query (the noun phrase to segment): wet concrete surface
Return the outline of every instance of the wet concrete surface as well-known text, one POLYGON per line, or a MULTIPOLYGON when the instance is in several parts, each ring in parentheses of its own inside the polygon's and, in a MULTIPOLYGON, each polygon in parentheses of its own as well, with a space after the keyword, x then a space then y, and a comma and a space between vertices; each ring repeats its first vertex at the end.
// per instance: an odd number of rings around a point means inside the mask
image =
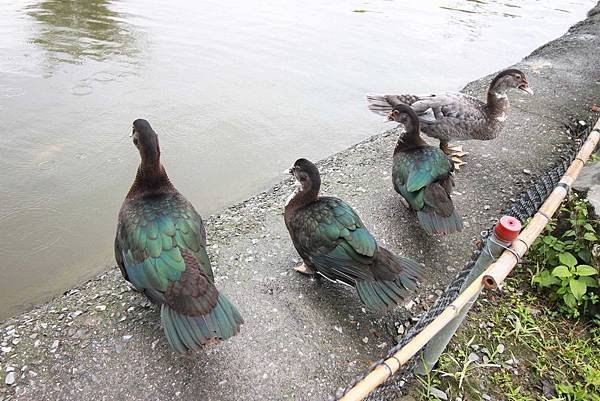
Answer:
MULTIPOLYGON (((600 103, 600 36, 600 13, 572 27, 567 34, 535 51, 516 66, 526 72, 536 96, 510 92, 511 108, 504 131, 495 141, 463 143, 469 152, 466 165, 457 173, 454 200, 466 223, 463 233, 434 239, 420 231, 416 217, 402 206, 391 184, 391 156, 398 134, 393 130, 373 137, 317 163, 322 173, 322 194, 338 196, 351 204, 380 243, 397 253, 414 258, 426 266, 426 276, 412 304, 386 314, 365 311, 353 289, 300 275, 291 270, 299 261, 283 223, 282 207, 293 186, 289 178, 272 188, 207 219, 209 253, 214 263, 217 285, 238 306, 246 321, 239 336, 188 358, 171 352, 159 326, 159 309, 128 288, 115 268, 51 301, 0 325, 2 347, 0 358, 2 384, 0 399, 33 400, 322 400, 377 361, 392 345, 390 332, 401 325, 405 330, 433 301, 469 257, 481 230, 487 229, 505 206, 534 176, 554 163, 559 150, 569 142, 562 126, 569 116, 591 117, 590 105, 600 103)), ((482 98, 493 74, 466 85, 465 91, 482 98)), ((382 117, 373 115, 375 133, 382 117)))

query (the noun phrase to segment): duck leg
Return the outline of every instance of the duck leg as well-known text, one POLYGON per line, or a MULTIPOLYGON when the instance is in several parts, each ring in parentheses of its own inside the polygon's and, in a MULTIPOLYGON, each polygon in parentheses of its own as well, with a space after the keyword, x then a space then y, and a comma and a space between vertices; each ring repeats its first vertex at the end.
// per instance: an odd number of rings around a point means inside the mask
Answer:
POLYGON ((295 271, 305 275, 314 275, 317 271, 311 266, 305 262, 304 261, 301 265, 294 267, 295 271))
POLYGON ((462 146, 458 146, 450 147, 447 140, 440 140, 440 148, 444 153, 450 157, 453 163, 454 167, 456 171, 460 170, 460 166, 467 164, 460 158, 462 157, 468 154, 468 153, 464 151, 462 146))

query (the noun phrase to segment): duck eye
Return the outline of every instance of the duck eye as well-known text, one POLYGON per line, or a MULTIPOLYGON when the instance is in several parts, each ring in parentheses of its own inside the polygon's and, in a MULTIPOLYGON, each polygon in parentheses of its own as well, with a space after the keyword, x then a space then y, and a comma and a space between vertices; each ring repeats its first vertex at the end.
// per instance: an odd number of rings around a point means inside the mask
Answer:
POLYGON ((516 76, 517 77, 515 78, 520 80, 521 79, 521 75, 517 74, 516 76))

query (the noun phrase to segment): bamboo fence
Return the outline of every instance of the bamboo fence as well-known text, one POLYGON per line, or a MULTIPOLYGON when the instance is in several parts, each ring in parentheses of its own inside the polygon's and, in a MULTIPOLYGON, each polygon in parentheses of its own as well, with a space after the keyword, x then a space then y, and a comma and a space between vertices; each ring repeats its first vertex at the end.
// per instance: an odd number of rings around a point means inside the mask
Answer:
POLYGON ((552 192, 529 223, 512 243, 510 247, 460 294, 442 313, 402 348, 374 369, 366 376, 355 384, 339 401, 357 401, 362 400, 396 372, 418 352, 443 328, 458 315, 461 309, 483 288, 496 288, 500 285, 543 230, 568 193, 573 183, 599 142, 600 136, 600 119, 599 119, 575 158, 552 192))

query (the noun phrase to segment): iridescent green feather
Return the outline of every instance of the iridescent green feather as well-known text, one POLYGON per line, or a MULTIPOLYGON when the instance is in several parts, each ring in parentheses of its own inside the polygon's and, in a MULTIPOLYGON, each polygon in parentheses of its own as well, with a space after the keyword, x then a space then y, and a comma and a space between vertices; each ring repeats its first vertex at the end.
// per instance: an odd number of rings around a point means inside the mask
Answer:
POLYGON ((124 264, 129 280, 139 289, 153 289, 165 292, 169 282, 177 281, 186 267, 180 249, 189 249, 197 259, 205 274, 212 280, 213 276, 208 257, 205 250, 205 236, 201 218, 186 201, 173 195, 157 198, 142 198, 129 204, 125 213, 135 217, 129 219, 125 218, 121 229, 125 231, 118 239, 120 247, 125 255, 124 264))
POLYGON ((397 153, 394 157, 392 172, 394 186, 399 193, 404 197, 415 210, 421 210, 424 206, 423 191, 425 187, 433 182, 449 175, 453 168, 451 161, 440 149, 432 147, 426 147, 406 152, 397 153))

